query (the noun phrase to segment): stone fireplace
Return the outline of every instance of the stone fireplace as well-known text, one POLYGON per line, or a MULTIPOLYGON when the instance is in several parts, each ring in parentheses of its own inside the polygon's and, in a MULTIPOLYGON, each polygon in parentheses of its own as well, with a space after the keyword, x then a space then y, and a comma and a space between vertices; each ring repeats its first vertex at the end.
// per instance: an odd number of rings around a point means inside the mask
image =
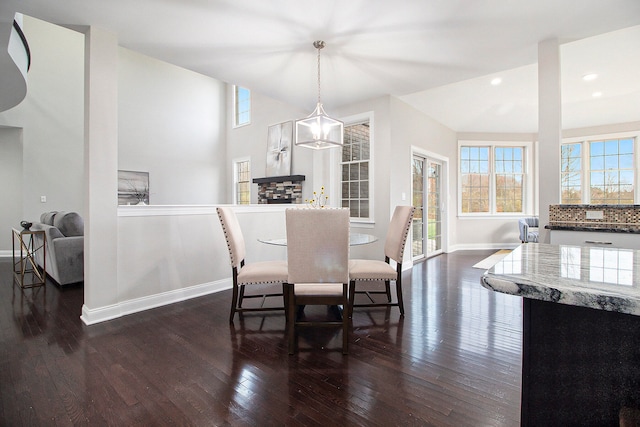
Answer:
POLYGON ((258 204, 298 204, 302 203, 302 183, 305 179, 305 175, 291 175, 289 176, 283 176, 259 178, 254 178, 252 182, 258 184, 258 204))

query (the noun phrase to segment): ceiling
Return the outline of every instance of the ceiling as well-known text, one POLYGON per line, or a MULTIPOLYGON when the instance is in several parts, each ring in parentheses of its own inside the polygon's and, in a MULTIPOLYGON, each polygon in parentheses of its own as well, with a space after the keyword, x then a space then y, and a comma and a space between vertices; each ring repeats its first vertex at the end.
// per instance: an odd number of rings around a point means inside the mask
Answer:
MULTIPOLYGON (((640 121, 640 25, 561 45, 562 124, 564 129, 573 129, 619 123, 640 121), (591 81, 584 81, 583 76, 596 72, 597 78, 591 81)), ((404 101, 458 132, 517 132, 536 133, 538 128, 538 106, 537 63, 494 73, 402 96, 404 101), (496 77, 503 81, 496 87, 490 83, 496 77)))
POLYGON ((640 121, 640 80, 638 71, 640 46, 640 0, 546 0, 526 1, 504 0, 331 0, 316 1, 302 0, 63 0, 1 0, 0 18, 5 23, 17 12, 69 27, 92 25, 114 32, 122 46, 224 81, 245 86, 252 90, 310 111, 315 105, 317 94, 316 50, 311 46, 314 40, 323 39, 327 45, 322 51, 322 99, 329 114, 333 108, 384 95, 397 96, 457 131, 500 132, 535 132, 537 128, 537 49, 540 41, 556 37, 562 44, 564 121, 566 129, 594 124, 588 113, 597 112, 595 120, 609 119, 611 109, 636 112, 615 122, 640 121), (596 72, 601 76, 588 87, 579 78, 586 72, 596 72), (590 90, 597 87, 604 94, 597 101, 602 105, 594 109, 590 90), (499 75, 504 81, 498 86, 487 85, 487 80, 499 75), (621 107, 621 101, 636 103, 628 107, 621 107))

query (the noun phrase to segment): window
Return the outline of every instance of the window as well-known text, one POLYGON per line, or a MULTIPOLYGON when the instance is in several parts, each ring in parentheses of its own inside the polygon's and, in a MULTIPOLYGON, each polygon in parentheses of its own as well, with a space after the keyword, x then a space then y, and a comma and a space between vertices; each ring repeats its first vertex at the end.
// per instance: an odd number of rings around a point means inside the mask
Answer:
POLYGON ((344 126, 344 144, 342 148, 341 169, 341 206, 350 209, 350 217, 357 219, 370 219, 370 127, 368 119, 368 121, 344 126))
POLYGON ((250 111, 251 107, 250 96, 250 92, 248 89, 235 85, 234 86, 234 127, 242 126, 250 123, 250 111))
POLYGON ((590 157, 590 203, 597 204, 633 204, 633 184, 634 180, 633 159, 633 139, 613 139, 604 141, 593 141, 589 143, 590 157))
POLYGON ((523 180, 524 176, 523 169, 523 147, 495 147, 495 173, 496 195, 496 212, 523 212, 523 180))
POLYGON ((582 203, 582 146, 579 142, 572 144, 565 144, 561 146, 561 195, 562 203, 567 204, 578 204, 582 203))
POLYGON ((634 204, 635 200, 634 196, 637 178, 634 170, 635 158, 635 148, 637 136, 614 137, 609 136, 589 138, 578 141, 574 140, 561 145, 561 204, 634 204), (585 187, 589 191, 581 191, 585 187))
POLYGON ((250 168, 250 162, 248 159, 245 159, 234 162, 234 204, 250 204, 251 197, 250 188, 250 179, 251 175, 250 168))
POLYGON ((466 147, 462 146, 460 152, 461 191, 462 213, 472 213, 489 212, 489 168, 488 159, 489 147, 466 147))
POLYGON ((528 144, 486 143, 460 144, 459 183, 459 214, 521 214, 525 212, 525 204, 529 199, 531 191, 526 187, 526 166, 529 153, 528 144))

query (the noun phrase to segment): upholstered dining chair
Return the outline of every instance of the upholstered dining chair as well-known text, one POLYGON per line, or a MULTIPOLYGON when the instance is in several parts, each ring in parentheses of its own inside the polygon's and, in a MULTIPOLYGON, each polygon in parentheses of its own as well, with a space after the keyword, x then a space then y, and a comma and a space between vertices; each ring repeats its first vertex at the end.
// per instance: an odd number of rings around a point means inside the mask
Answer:
POLYGON ((342 305, 345 311, 348 307, 348 293, 349 219, 349 211, 345 209, 319 209, 300 208, 286 210, 286 223, 289 291, 288 300, 288 322, 289 354, 294 354, 297 348, 297 328, 320 326, 342 326, 342 354, 348 354, 348 330, 349 320, 347 315, 341 315, 339 320, 309 320, 297 318, 297 306, 321 305, 342 305))
POLYGON ((348 316, 352 316, 354 307, 398 306, 402 316, 404 316, 404 308, 402 294, 402 262, 405 245, 411 226, 415 208, 411 206, 396 206, 387 232, 384 249, 385 260, 352 259, 349 263, 350 289, 348 316), (385 281, 385 290, 356 290, 356 284, 366 281, 385 281), (397 302, 392 302, 390 286, 390 281, 395 281, 397 298, 397 302), (370 302, 366 303, 355 303, 356 294, 365 294, 370 302), (386 294, 387 302, 377 302, 370 296, 374 294, 386 294), (390 260, 396 261, 396 266, 395 270, 390 264, 390 260))
POLYGON ((236 312, 286 310, 286 285, 288 270, 286 261, 266 261, 249 263, 245 264, 246 249, 243 234, 234 211, 228 207, 218 207, 217 212, 227 244, 232 269, 233 291, 229 321, 232 323, 236 312), (282 293, 245 294, 245 286, 263 285, 282 284, 282 293), (263 307, 267 297, 283 297, 282 306, 270 307, 263 307), (262 298, 261 307, 243 307, 243 299, 262 298))

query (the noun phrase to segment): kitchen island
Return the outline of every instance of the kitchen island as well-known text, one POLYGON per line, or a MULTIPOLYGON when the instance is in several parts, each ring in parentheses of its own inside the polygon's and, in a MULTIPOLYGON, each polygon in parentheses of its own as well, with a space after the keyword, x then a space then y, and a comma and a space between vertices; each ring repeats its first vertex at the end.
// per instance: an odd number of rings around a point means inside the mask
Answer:
POLYGON ((523 426, 588 425, 600 426, 619 425, 620 413, 634 412, 640 405, 640 250, 537 244, 523 244, 484 274, 481 280, 483 286, 491 290, 523 297, 523 343, 521 421, 523 426))

